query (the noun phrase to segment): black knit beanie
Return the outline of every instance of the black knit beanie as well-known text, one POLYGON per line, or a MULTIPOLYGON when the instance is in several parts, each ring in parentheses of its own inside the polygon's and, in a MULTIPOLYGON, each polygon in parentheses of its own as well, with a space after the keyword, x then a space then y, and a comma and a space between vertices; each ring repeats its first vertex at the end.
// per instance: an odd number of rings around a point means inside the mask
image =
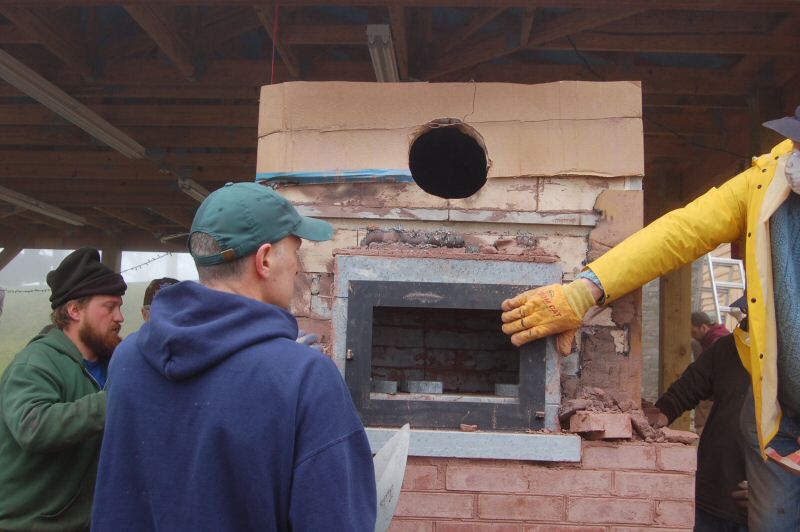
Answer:
POLYGON ((51 289, 50 301, 52 310, 71 300, 93 295, 107 295, 122 296, 128 287, 120 274, 114 272, 100 261, 100 255, 97 249, 91 248, 81 248, 68 255, 59 265, 56 269, 48 273, 46 280, 51 289))

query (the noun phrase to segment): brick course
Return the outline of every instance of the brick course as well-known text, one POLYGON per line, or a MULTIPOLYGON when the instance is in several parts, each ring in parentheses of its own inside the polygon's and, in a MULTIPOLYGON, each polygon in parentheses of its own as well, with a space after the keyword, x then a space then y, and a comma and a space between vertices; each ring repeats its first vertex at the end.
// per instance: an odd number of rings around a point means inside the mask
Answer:
POLYGON ((584 441, 582 464, 550 464, 516 461, 410 457, 401 496, 390 532, 637 532, 648 530, 659 532, 688 532, 693 526, 694 448, 671 444, 614 443, 584 441))

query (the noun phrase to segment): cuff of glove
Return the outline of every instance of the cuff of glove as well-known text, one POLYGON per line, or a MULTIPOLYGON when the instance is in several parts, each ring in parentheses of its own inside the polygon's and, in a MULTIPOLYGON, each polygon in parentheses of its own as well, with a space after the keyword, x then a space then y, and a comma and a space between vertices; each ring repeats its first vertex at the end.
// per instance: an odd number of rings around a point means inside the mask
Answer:
POLYGON ((595 304, 602 305, 605 303, 606 296, 604 287, 599 279, 595 273, 589 268, 588 268, 576 275, 576 280, 584 278, 592 282, 599 288, 603 295, 601 297, 595 304))
POLYGON ((585 316, 589 309, 596 304, 595 299, 590 290, 583 281, 577 280, 564 286, 564 294, 570 306, 577 317, 581 319, 585 316))

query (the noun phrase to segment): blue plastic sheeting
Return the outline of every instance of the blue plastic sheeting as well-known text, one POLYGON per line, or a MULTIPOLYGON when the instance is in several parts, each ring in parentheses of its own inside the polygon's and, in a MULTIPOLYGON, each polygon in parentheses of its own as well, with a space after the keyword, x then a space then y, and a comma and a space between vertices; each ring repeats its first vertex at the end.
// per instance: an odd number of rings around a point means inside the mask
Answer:
POLYGON ((256 182, 269 182, 293 184, 327 184, 350 183, 385 182, 398 182, 403 183, 414 182, 409 169, 364 169, 362 170, 303 172, 262 172, 256 174, 256 182))

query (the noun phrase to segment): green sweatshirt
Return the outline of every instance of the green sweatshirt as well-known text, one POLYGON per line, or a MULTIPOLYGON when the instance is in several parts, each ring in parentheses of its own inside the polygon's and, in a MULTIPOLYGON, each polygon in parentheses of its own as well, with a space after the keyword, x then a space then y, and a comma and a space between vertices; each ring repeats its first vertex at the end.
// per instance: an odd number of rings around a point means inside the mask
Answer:
POLYGON ((35 338, 15 357, 0 379, 0 514, 0 530, 72 531, 88 529, 98 460, 106 409, 106 396, 84 368, 82 355, 72 341, 60 330, 54 328, 46 335, 35 338))

